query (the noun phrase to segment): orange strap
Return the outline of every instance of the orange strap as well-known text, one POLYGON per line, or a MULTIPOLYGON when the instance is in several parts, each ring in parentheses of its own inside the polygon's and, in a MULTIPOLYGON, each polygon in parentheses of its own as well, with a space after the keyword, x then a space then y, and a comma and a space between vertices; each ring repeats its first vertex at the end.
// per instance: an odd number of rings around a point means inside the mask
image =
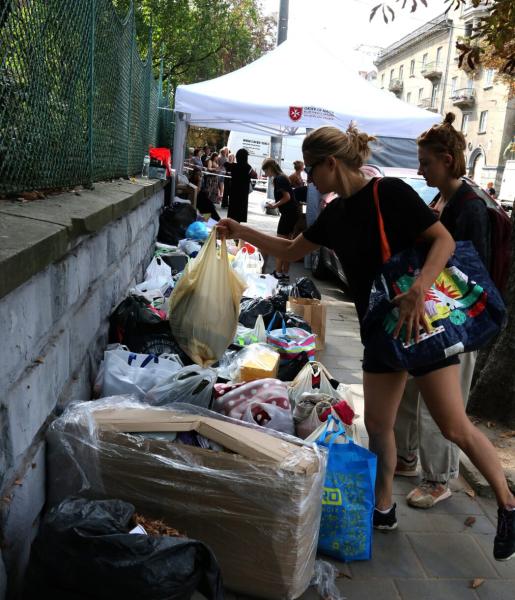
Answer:
POLYGON ((378 224, 380 239, 381 251, 381 255, 383 263, 387 262, 391 257, 392 253, 390 247, 385 231, 384 227, 384 223, 380 209, 378 187, 379 182, 379 178, 376 178, 373 185, 373 193, 375 206, 376 208, 378 224))

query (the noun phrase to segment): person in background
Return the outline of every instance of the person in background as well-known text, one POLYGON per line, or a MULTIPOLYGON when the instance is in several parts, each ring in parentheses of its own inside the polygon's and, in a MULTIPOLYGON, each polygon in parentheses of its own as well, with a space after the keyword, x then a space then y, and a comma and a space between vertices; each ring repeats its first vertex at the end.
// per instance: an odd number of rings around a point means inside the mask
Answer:
MULTIPOLYGON (((432 127, 418 138, 419 174, 423 176, 429 186, 438 188, 439 192, 430 206, 455 240, 471 240, 487 269, 490 259, 490 221, 485 203, 462 178, 466 171, 464 154, 466 143, 464 136, 452 126, 454 114, 448 112, 443 123, 432 127)), ((451 496, 448 480, 458 477, 460 449, 443 436, 438 426, 431 416, 418 390, 415 379, 409 379, 399 409, 395 426, 395 435, 397 447, 397 457, 396 475, 407 476, 417 476, 417 464, 420 459, 422 482, 407 494, 407 503, 418 508, 430 508, 451 496)), ((467 405, 477 352, 460 354, 460 381, 463 403, 467 405)))
POLYGON ((224 192, 223 190, 222 205, 221 203, 222 208, 228 208, 231 189, 232 177, 232 170, 234 166, 235 162, 235 157, 233 153, 229 153, 227 161, 224 166, 225 171, 224 192))
POLYGON ((207 161, 211 155, 211 150, 209 146, 206 144, 203 148, 202 153, 200 157, 202 162, 202 165, 205 166, 207 161))
POLYGON ((251 180, 257 178, 257 174, 248 162, 248 150, 241 148, 236 153, 236 162, 231 168, 231 189, 227 217, 238 222, 246 222, 248 217, 248 199, 251 188, 251 180))
MULTIPOLYGON (((293 189, 289 179, 282 171, 278 163, 273 158, 268 158, 263 162, 262 167, 265 176, 273 178, 274 196, 275 202, 266 204, 271 208, 278 208, 281 216, 278 223, 277 232, 277 237, 288 239, 292 239, 297 223, 301 214, 300 206, 295 197, 293 189)), ((275 262, 275 268, 272 275, 278 279, 289 279, 289 261, 276 257, 275 262)))
POLYGON ((197 198, 197 205, 196 207, 199 213, 203 215, 209 215, 214 221, 220 221, 220 217, 216 210, 215 206, 208 196, 205 190, 202 186, 202 182, 203 176, 202 171, 199 167, 194 167, 189 176, 189 182, 198 187, 197 198))
POLYGON ((218 161, 218 152, 213 152, 205 163, 205 167, 207 174, 203 176, 204 184, 203 190, 204 189, 211 202, 216 203, 218 196, 218 177, 215 175, 219 172, 218 161))
POLYGON ((486 188, 487 193, 493 198, 491 199, 496 199, 496 190, 495 190, 493 182, 488 182, 486 188))
POLYGON ((218 164, 220 175, 218 179, 218 192, 217 203, 221 204, 224 192, 224 187, 225 179, 223 175, 225 174, 225 164, 228 160, 229 151, 227 147, 223 147, 220 151, 218 158, 218 164))
MULTIPOLYGON (((379 203, 387 238, 394 254, 411 248, 419 239, 428 245, 428 252, 425 262, 410 289, 394 298, 399 317, 393 335, 398 338, 405 327, 404 339, 419 341, 421 330, 427 331, 428 325, 425 315, 425 294, 445 266, 455 249, 455 242, 447 229, 436 217, 414 190, 403 181, 392 177, 369 180, 359 170, 370 153, 369 142, 376 139, 350 125, 345 133, 335 127, 322 127, 308 134, 304 140, 302 149, 308 177, 323 194, 334 191, 339 195, 320 214, 316 222, 302 234, 293 240, 265 234, 230 219, 222 219, 218 225, 219 234, 223 237, 241 239, 258 247, 264 253, 286 261, 295 261, 324 245, 335 251, 346 274, 360 324, 369 306, 369 298, 374 279, 382 270, 381 242, 373 190, 378 180, 379 203)), ((515 556, 515 498, 510 490, 496 451, 490 441, 467 417, 462 400, 459 379, 459 357, 451 356, 442 361, 412 371, 427 405, 446 438, 456 443, 467 455, 489 483, 495 494, 498 505, 498 524, 493 551, 495 560, 505 561, 515 556)), ((364 413, 370 450, 378 456, 373 527, 387 531, 397 529, 396 506, 393 501, 393 480, 396 463, 394 424, 408 374, 405 370, 395 371, 386 365, 382 356, 370 345, 365 350, 363 360, 364 413)))
POLYGON ((304 170, 304 165, 303 161, 298 160, 293 162, 294 169, 294 173, 290 174, 289 179, 290 183, 293 188, 301 188, 306 185, 306 181, 303 179, 302 174, 304 170))
POLYGON ((194 149, 192 158, 191 159, 191 164, 195 167, 197 167, 201 169, 203 168, 203 164, 201 159, 200 157, 201 153, 201 149, 197 147, 197 148, 194 149))

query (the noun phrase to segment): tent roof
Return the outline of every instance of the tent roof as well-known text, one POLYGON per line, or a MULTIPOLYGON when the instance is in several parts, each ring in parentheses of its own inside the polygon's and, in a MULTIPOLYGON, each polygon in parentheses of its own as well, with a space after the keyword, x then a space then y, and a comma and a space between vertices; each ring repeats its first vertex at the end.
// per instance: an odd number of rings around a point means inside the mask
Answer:
POLYGON ((247 66, 218 78, 194 84, 177 86, 175 110, 191 114, 190 125, 248 132, 260 132, 270 135, 291 135, 304 132, 306 127, 318 127, 322 125, 333 125, 344 130, 353 119, 359 128, 372 135, 413 139, 439 119, 435 114, 398 100, 392 93, 380 89, 357 74, 329 49, 318 42, 301 42, 288 40, 275 49, 247 66))

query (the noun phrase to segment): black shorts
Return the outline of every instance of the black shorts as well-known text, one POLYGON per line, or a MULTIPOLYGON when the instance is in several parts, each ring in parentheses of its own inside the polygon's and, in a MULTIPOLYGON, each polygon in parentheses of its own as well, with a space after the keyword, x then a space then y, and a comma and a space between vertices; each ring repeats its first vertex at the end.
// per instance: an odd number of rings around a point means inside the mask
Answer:
POLYGON ((294 231, 295 227, 298 217, 296 213, 283 213, 280 217, 278 224, 277 231, 277 235, 290 236, 294 231))
MULTIPOLYGON (((370 351, 368 353, 365 349, 362 367, 363 371, 376 374, 397 372, 401 371, 392 368, 384 364, 381 359, 373 355, 370 351)), ((414 377, 419 377, 448 366, 460 364, 459 355, 453 355, 443 360, 420 368, 409 370, 408 373, 414 377)))

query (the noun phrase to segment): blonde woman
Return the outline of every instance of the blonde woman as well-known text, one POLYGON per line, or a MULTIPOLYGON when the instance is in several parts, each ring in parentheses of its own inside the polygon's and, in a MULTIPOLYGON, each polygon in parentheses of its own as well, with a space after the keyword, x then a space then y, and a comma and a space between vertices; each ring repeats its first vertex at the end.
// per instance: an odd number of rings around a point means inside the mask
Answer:
MULTIPOLYGON (((271 158, 267 158, 262 165, 262 169, 266 176, 273 178, 274 196, 275 202, 267 204, 272 208, 278 208, 281 216, 278 223, 277 232, 277 236, 286 239, 291 239, 296 225, 301 213, 299 204, 294 195, 293 189, 288 177, 284 174, 276 161, 271 158)), ((278 279, 289 279, 289 261, 283 259, 276 256, 275 261, 275 268, 273 275, 278 279)))
MULTIPOLYGON (((360 168, 369 154, 369 142, 375 139, 351 126, 345 133, 333 127, 323 127, 307 135, 302 146, 308 176, 322 194, 334 191, 339 195, 322 212, 313 225, 293 240, 267 235, 227 219, 219 222, 220 235, 245 240, 259 247, 263 252, 287 261, 297 260, 324 245, 335 250, 346 273, 360 322, 365 314, 373 281, 382 268, 379 234, 373 196, 373 181, 362 174, 360 168)), ((429 410, 445 437, 460 446, 492 486, 499 506, 497 534, 494 541, 494 558, 505 561, 515 555, 515 499, 509 488, 495 450, 489 441, 470 421, 466 415, 460 390, 459 359, 453 357, 412 372, 429 410)), ((406 327, 408 339, 413 331, 416 343, 419 338, 419 331, 426 328, 424 299, 426 291, 433 283, 455 248, 453 238, 413 189, 399 179, 382 178, 379 185, 380 205, 387 237, 394 253, 410 248, 419 238, 429 246, 426 261, 417 279, 409 290, 395 298, 399 311, 399 319, 394 335, 398 336, 402 327, 406 327)), ((393 477, 397 458, 393 427, 408 375, 407 371, 391 371, 371 348, 366 349, 363 361, 363 376, 365 407, 365 424, 368 432, 370 449, 378 455, 374 528, 391 531, 397 527, 396 507, 392 500, 393 477)))
POLYGON ((302 174, 304 170, 304 162, 299 160, 293 162, 294 172, 289 176, 289 180, 293 188, 300 188, 305 187, 306 183, 302 177, 302 174))

